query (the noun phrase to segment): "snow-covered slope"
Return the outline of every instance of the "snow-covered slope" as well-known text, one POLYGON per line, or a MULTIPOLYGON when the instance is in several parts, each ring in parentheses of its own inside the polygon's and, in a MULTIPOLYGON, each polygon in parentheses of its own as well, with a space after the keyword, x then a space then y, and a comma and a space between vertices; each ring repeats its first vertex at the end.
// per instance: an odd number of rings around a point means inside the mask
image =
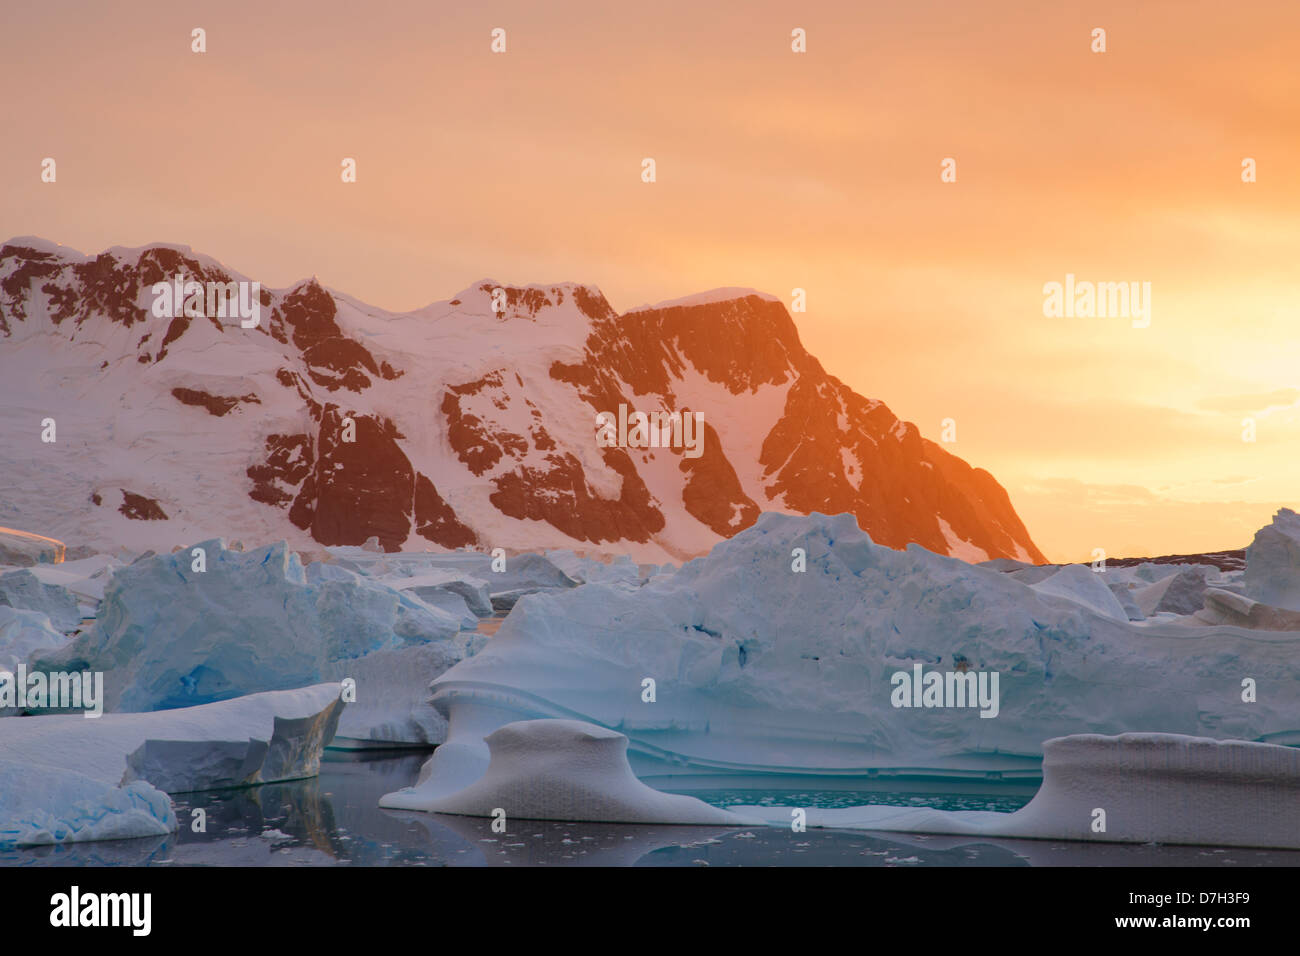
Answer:
POLYGON ((238 318, 154 316, 152 286, 181 274, 207 283, 252 282, 185 246, 157 245, 87 256, 39 238, 19 238, 0 248, 0 524, 62 537, 77 546, 160 549, 217 536, 355 546, 376 535, 386 550, 461 547, 619 552, 653 563, 691 557, 752 524, 761 511, 852 513, 876 541, 899 549, 910 542, 969 560, 1000 557, 1043 561, 998 482, 927 440, 880 402, 856 395, 804 350, 781 302, 748 289, 723 289, 618 315, 596 288, 570 283, 516 287, 485 279, 447 300, 404 315, 384 312, 309 280, 284 290, 259 290, 260 322, 245 329, 238 318), (703 444, 696 458, 677 448, 601 447, 595 415, 628 411, 703 413, 703 444))

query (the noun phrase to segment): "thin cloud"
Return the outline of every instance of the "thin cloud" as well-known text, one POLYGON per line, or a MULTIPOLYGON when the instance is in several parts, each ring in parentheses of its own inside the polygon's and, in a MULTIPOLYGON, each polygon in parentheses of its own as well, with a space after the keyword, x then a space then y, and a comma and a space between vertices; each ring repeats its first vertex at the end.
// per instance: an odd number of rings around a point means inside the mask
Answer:
POLYGON ((1300 405, 1300 388, 1285 388, 1263 393, 1209 397, 1198 402, 1198 407, 1206 410, 1226 413, 1251 412, 1262 414, 1277 409, 1289 408, 1300 405))

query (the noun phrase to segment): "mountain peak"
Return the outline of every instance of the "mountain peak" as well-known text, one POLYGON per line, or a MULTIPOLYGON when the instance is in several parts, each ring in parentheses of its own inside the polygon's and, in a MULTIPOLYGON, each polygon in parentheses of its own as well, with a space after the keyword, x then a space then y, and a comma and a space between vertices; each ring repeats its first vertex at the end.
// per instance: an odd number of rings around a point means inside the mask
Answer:
POLYGON ((246 538, 287 538, 299 547, 362 543, 375 535, 387 549, 489 544, 520 550, 567 548, 614 551, 649 561, 689 559, 753 524, 762 512, 849 514, 874 541, 899 549, 911 543, 961 558, 1042 560, 1004 492, 991 477, 924 439, 878 400, 865 398, 826 372, 802 346, 794 320, 780 299, 748 288, 720 287, 617 315, 597 286, 571 282, 511 286, 486 277, 447 300, 411 313, 388 313, 306 279, 286 290, 261 290, 261 325, 248 329, 227 317, 155 316, 148 305, 151 285, 182 270, 200 280, 229 281, 230 271, 185 245, 161 243, 86 256, 38 237, 17 237, 0 254, 0 379, 18 400, 0 404, 0 470, 13 477, 2 505, 14 522, 79 544, 160 548, 223 534, 246 538), (596 416, 689 412, 692 436, 652 445, 626 430, 614 444, 601 438, 596 416), (61 441, 31 455, 31 408, 57 419, 61 441))
POLYGON ((16 236, 0 243, 0 256, 8 254, 7 250, 15 250, 24 249, 47 255, 66 256, 73 256, 79 258, 85 258, 84 254, 78 251, 38 236, 31 235, 16 236))
POLYGON ((572 306, 587 319, 609 318, 614 316, 614 312, 598 287, 576 282, 564 282, 543 284, 513 285, 486 278, 474 283, 462 290, 444 304, 460 314, 495 318, 504 321, 519 319, 536 320, 542 312, 565 311, 572 306))
POLYGON ((661 310, 709 305, 749 298, 753 296, 771 302, 780 302, 781 300, 770 294, 746 287, 720 287, 678 298, 667 300, 652 304, 645 304, 628 310, 626 314, 644 311, 661 310))

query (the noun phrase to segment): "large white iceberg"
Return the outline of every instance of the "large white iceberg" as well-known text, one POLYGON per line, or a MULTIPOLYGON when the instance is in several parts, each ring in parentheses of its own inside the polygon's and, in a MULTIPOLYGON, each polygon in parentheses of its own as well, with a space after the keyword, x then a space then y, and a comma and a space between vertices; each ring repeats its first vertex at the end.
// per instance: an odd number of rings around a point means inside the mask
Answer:
MULTIPOLYGON (((1300 750, 1276 745, 1165 734, 1132 733, 1114 736, 1073 735, 1044 742, 1043 784, 1029 804, 1014 813, 873 805, 838 809, 800 808, 806 826, 956 835, 1116 843, 1151 843, 1300 848, 1300 750)), ((792 806, 739 806, 725 811, 689 797, 657 792, 636 779, 626 759, 626 736, 577 720, 534 720, 508 724, 487 735, 491 763, 479 780, 451 794, 438 795, 426 784, 387 794, 380 801, 383 807, 481 817, 627 823, 791 826, 792 806)))
POLYGON ((647 786, 635 777, 626 759, 627 738, 621 734, 583 722, 568 720, 537 720, 511 723, 489 734, 485 740, 491 760, 483 776, 467 788, 442 797, 427 797, 417 787, 385 795, 381 800, 382 807, 484 817, 503 812, 509 818, 617 823, 743 825, 754 820, 709 805, 693 797, 663 793, 647 786))
POLYGON ((380 650, 454 639, 461 629, 460 620, 380 583, 329 564, 315 563, 305 568, 283 542, 247 552, 227 549, 220 540, 201 542, 203 565, 194 549, 144 559, 114 572, 92 628, 55 653, 31 659, 32 669, 104 671, 107 710, 142 711, 190 706, 262 691, 304 686, 337 676, 334 665, 380 650))
POLYGON ((472 784, 489 766, 485 735, 514 720, 553 717, 583 719, 628 735, 631 764, 641 778, 674 786, 688 778, 796 777, 1038 778, 1044 739, 1082 732, 1116 734, 1135 730, 1242 739, 1300 740, 1300 635, 1223 626, 1189 627, 1175 623, 1134 623, 1057 595, 1046 595, 1001 573, 911 547, 905 553, 875 545, 851 517, 765 515, 754 525, 681 569, 634 590, 596 585, 525 597, 482 651, 433 681, 433 701, 449 718, 448 738, 421 772, 426 795, 443 796, 472 784), (1000 700, 996 718, 984 718, 976 707, 895 707, 894 675, 919 669, 946 674, 998 675, 1000 700), (1247 677, 1256 685, 1253 701, 1242 690, 1247 677))

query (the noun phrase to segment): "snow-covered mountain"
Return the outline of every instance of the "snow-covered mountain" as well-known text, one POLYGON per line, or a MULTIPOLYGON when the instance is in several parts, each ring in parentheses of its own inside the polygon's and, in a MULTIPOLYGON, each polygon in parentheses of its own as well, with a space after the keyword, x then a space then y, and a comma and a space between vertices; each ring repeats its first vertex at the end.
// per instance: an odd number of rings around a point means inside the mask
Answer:
POLYGON ((251 281, 185 246, 116 247, 91 257, 38 238, 22 237, 0 246, 0 523, 94 547, 168 548, 218 535, 260 541, 284 537, 297 546, 359 544, 373 535, 389 550, 471 546, 629 553, 644 561, 690 558, 752 524, 762 511, 852 513, 875 541, 900 549, 910 542, 971 561, 997 557, 1044 562, 997 480, 932 443, 877 400, 863 398, 828 373, 801 345, 794 323, 778 299, 748 289, 726 289, 618 314, 595 287, 569 283, 517 287, 486 280, 413 313, 387 313, 309 280, 283 290, 259 290, 260 322, 246 329, 237 317, 155 315, 153 285, 183 275, 200 282, 251 281), (678 447, 601 447, 595 416, 620 409, 702 413, 703 439, 697 458, 678 447))

